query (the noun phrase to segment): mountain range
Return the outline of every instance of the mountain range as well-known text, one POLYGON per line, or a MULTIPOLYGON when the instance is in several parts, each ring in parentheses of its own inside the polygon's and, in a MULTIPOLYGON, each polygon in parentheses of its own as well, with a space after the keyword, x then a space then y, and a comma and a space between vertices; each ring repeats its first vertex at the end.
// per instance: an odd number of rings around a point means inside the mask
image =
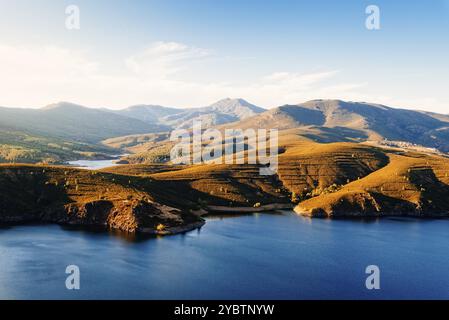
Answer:
MULTIPOLYGON (((285 105, 267 110, 240 99, 227 98, 205 107, 185 109, 152 105, 138 105, 119 110, 89 108, 66 102, 52 104, 40 109, 4 108, 0 106, 0 162, 38 162, 42 161, 61 162, 74 158, 95 157, 125 152, 151 152, 154 147, 164 151, 160 146, 164 144, 169 131, 180 128, 191 128, 194 120, 201 120, 203 128, 211 127, 222 128, 276 128, 300 138, 318 142, 346 142, 381 141, 386 139, 392 141, 400 141, 437 149, 442 152, 449 152, 449 115, 394 108, 378 104, 359 102, 349 102, 338 100, 314 100, 294 105, 285 105), (144 143, 149 140, 153 141, 149 147, 144 143), (125 150, 117 150, 117 146, 124 146, 125 150), (114 143, 109 145, 111 137, 114 143)), ((149 159, 154 157, 139 157, 149 159)))
POLYGON ((141 120, 153 125, 155 124, 167 127, 173 129, 187 129, 192 127, 194 120, 200 120, 203 127, 211 127, 217 125, 244 120, 267 110, 249 103, 242 99, 233 99, 227 98, 205 107, 185 109, 166 107, 155 105, 138 105, 114 112, 117 114, 141 120))

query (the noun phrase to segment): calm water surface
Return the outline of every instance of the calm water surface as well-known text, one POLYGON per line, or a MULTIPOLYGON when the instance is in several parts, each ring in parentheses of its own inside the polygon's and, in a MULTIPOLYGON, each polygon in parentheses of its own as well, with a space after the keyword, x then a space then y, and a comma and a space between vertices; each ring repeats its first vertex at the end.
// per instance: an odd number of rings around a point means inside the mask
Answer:
POLYGON ((68 164, 77 168, 81 168, 91 170, 98 170, 104 168, 120 165, 116 163, 115 162, 120 159, 118 157, 117 159, 109 160, 83 160, 69 161, 68 164))
POLYGON ((248 215, 229 218, 209 218, 202 230, 164 238, 134 238, 111 232, 92 232, 73 230, 53 225, 27 226, 0 228, 0 298, 53 299, 85 299, 89 298, 110 299, 327 299, 429 298, 449 299, 449 220, 384 219, 368 222, 345 220, 310 220, 286 211, 283 215, 267 214, 248 215), (68 291, 65 287, 65 267, 73 263, 81 268, 81 291, 68 291), (381 272, 381 291, 369 291, 365 289, 365 267, 372 264, 379 265, 381 272))

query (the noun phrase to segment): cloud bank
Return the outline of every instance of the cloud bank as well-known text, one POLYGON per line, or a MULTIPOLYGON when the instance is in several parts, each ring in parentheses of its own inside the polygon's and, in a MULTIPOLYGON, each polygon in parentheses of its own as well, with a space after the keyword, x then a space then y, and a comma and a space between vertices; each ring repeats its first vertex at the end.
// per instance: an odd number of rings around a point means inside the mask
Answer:
MULTIPOLYGON (((116 62, 122 67, 120 72, 110 73, 108 67, 92 59, 87 51, 76 51, 53 46, 20 46, 0 45, 0 69, 2 73, 0 80, 0 105, 14 107, 40 107, 56 101, 70 101, 88 106, 120 108, 135 104, 157 104, 181 107, 203 106, 225 97, 241 97, 264 107, 273 107, 289 103, 297 103, 316 98, 335 98, 399 104, 408 102, 385 97, 368 96, 362 92, 367 83, 341 82, 337 78, 343 72, 339 70, 327 70, 310 73, 299 73, 292 71, 276 71, 261 77, 256 77, 245 83, 230 80, 221 82, 213 81, 206 76, 202 79, 200 69, 214 58, 215 63, 224 63, 217 54, 209 50, 175 42, 157 42, 151 44, 145 49, 116 62)), ((237 81, 240 75, 237 69, 235 76, 237 81)), ((434 103, 429 100, 422 100, 426 103, 434 103)))

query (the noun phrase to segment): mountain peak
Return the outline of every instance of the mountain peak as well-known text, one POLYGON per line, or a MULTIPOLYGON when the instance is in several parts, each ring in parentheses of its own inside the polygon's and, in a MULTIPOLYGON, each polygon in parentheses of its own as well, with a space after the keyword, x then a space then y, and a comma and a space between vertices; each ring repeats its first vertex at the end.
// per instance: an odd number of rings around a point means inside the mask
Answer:
POLYGON ((74 103, 62 101, 56 103, 50 104, 40 109, 43 110, 53 110, 58 109, 71 110, 75 110, 86 109, 86 107, 74 103))
POLYGON ((266 111, 266 110, 250 103, 242 98, 227 98, 220 100, 209 106, 211 108, 217 111, 228 113, 231 112, 233 113, 238 112, 242 112, 255 114, 260 113, 266 111))

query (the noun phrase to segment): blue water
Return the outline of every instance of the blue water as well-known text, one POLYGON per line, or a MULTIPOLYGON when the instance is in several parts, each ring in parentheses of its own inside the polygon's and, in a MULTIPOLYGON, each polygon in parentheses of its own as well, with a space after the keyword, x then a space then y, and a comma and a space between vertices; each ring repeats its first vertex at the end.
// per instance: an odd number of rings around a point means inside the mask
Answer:
POLYGON ((90 299, 318 299, 371 299, 388 298, 449 299, 449 220, 384 219, 370 222, 343 220, 312 220, 287 212, 281 215, 261 214, 224 218, 210 218, 202 229, 182 235, 159 238, 135 238, 114 232, 96 232, 73 230, 53 225, 27 226, 0 228, 0 299, 90 299), (81 273, 81 288, 78 292, 65 289, 66 265, 79 265, 81 273), (370 291, 365 288, 365 267, 374 264, 380 267, 380 290, 370 291))

